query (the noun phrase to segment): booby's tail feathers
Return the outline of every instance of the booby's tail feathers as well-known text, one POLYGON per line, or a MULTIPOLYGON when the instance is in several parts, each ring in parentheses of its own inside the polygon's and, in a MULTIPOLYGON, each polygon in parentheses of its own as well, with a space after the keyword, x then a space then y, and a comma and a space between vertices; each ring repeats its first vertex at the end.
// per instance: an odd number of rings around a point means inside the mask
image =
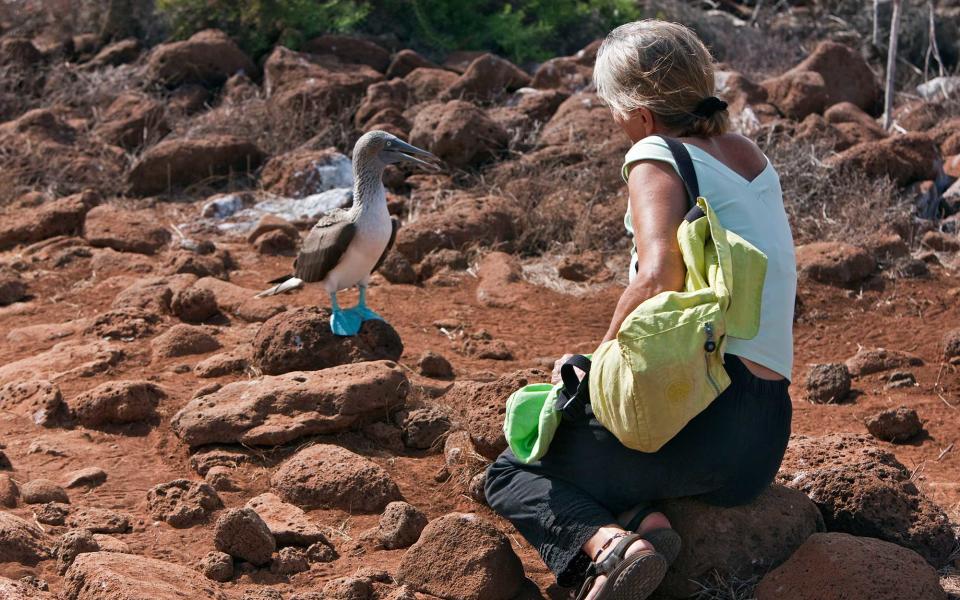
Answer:
POLYGON ((268 283, 273 284, 279 284, 291 279, 295 277, 291 274, 287 274, 269 281, 268 283))
POLYGON ((300 278, 293 277, 281 279, 281 282, 274 286, 255 295, 255 297, 259 298, 276 295, 298 288, 302 287, 304 283, 300 278))

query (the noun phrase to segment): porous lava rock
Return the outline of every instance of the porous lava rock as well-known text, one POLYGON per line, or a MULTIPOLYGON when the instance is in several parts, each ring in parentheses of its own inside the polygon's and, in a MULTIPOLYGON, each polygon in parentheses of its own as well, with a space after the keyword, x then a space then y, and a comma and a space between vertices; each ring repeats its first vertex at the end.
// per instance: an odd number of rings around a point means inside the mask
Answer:
POLYGON ((951 235, 938 231, 928 231, 923 236, 921 241, 922 245, 935 251, 940 252, 955 252, 960 251, 960 239, 955 235, 951 235))
POLYGON ((452 366, 449 361, 441 355, 431 351, 426 351, 420 358, 418 362, 418 367, 420 374, 429 377, 443 379, 447 379, 452 378, 454 374, 452 366))
POLYGON ((756 589, 757 600, 773 600, 788 597, 792 600, 843 600, 861 598, 898 600, 909 598, 913 600, 946 600, 947 596, 941 588, 937 572, 915 552, 892 543, 868 537, 857 537, 843 533, 818 533, 813 535, 783 564, 765 576, 756 589))
MULTIPOLYGON (((169 313, 174 284, 171 278, 161 277, 150 277, 137 280, 119 292, 114 298, 111 307, 115 309, 141 309, 158 315, 169 313)), ((177 282, 177 286, 181 283, 186 284, 186 282, 177 282)))
POLYGON ((368 578, 360 577, 341 577, 332 579, 325 583, 322 592, 321 598, 332 600, 371 600, 374 596, 374 591, 371 582, 368 578))
POLYGON ((851 376, 846 366, 841 363, 813 364, 808 371, 804 386, 808 401, 818 404, 831 403, 843 401, 849 394, 851 387, 851 376))
POLYGON ((434 103, 440 94, 458 79, 458 74, 441 68, 419 67, 414 69, 403 77, 408 89, 410 101, 418 103, 434 103))
POLYGON ((507 94, 530 84, 531 79, 529 75, 511 62, 490 53, 486 53, 471 62, 465 72, 449 87, 445 91, 442 98, 462 99, 480 102, 491 102, 507 94))
POLYGON ((60 600, 141 600, 145 598, 152 600, 229 600, 227 596, 217 586, 192 569, 171 563, 143 556, 111 552, 93 552, 79 555, 64 577, 60 600))
POLYGON ((291 546, 301 546, 306 547, 319 542, 330 544, 319 526, 312 521, 303 510, 296 506, 283 501, 275 494, 268 492, 254 497, 246 503, 246 507, 254 510, 264 521, 275 540, 278 547, 291 546))
POLYGON ((286 231, 279 229, 273 229, 261 235, 252 243, 258 254, 272 256, 291 256, 295 254, 295 251, 300 240, 299 233, 295 237, 286 231))
POLYGON ((945 358, 949 359, 960 356, 960 327, 946 332, 943 339, 944 355, 945 358))
POLYGON ((217 551, 210 551, 198 562, 198 570, 206 577, 214 581, 221 582, 226 582, 233 578, 234 574, 233 558, 228 553, 217 551))
POLYGON ((869 64, 856 50, 838 42, 824 41, 819 43, 812 53, 797 66, 778 77, 762 83, 768 92, 769 101, 790 117, 800 119, 813 112, 822 113, 825 109, 841 102, 848 102, 869 113, 874 113, 878 107, 882 90, 869 64))
POLYGON ((442 211, 425 215, 401 228, 397 235, 395 248, 412 262, 417 263, 432 252, 441 249, 452 249, 461 250, 481 240, 484 245, 495 245, 499 243, 512 241, 519 233, 517 224, 518 216, 516 209, 507 199, 496 196, 479 197, 468 197, 458 200, 442 211))
POLYGON ((158 140, 171 131, 165 119, 164 105, 148 96, 134 93, 124 93, 117 97, 103 113, 100 123, 93 132, 108 143, 133 151, 151 142, 158 140))
POLYGON ((219 377, 231 374, 244 372, 250 366, 250 360, 243 351, 236 350, 213 355, 196 364, 194 372, 199 378, 210 378, 219 377))
POLYGON ((867 436, 852 434, 831 434, 820 437, 793 436, 777 479, 784 484, 807 494, 821 510, 828 531, 843 532, 854 535, 879 538, 914 550, 935 567, 944 566, 953 550, 956 540, 944 510, 928 499, 912 482, 910 471, 889 452, 878 447, 867 436))
POLYGON ((271 158, 264 166, 260 175, 260 182, 264 189, 282 196, 292 198, 302 198, 337 188, 352 187, 352 164, 349 158, 332 147, 319 150, 298 149, 271 158))
POLYGON ((418 68, 437 68, 437 65, 432 62, 415 51, 410 49, 404 49, 394 54, 386 71, 387 78, 401 78, 418 68))
POLYGON ((266 155, 252 141, 232 135, 208 135, 201 138, 185 138, 167 139, 153 146, 141 155, 128 173, 127 180, 132 194, 142 196, 162 193, 174 188, 186 186, 203 181, 218 179, 250 173, 259 167, 266 155))
POLYGON ((852 172, 874 179, 888 177, 902 186, 918 181, 930 180, 936 178, 939 155, 936 145, 930 137, 923 133, 909 133, 890 137, 884 140, 863 142, 825 160, 823 164, 841 171, 852 172))
POLYGON ((398 411, 394 418, 397 425, 401 428, 403 441, 406 446, 417 449, 429 449, 435 447, 438 441, 450 429, 450 418, 443 410, 435 406, 424 407, 398 411))
POLYGON ((876 270, 876 260, 863 248, 840 242, 815 242, 796 247, 796 257, 798 273, 801 277, 829 285, 843 286, 857 284, 871 275, 876 270))
POLYGON ((177 292, 171 299, 170 306, 174 315, 187 322, 198 323, 208 320, 219 314, 219 308, 217 304, 215 295, 209 289, 192 287, 188 287, 177 292))
POLYGON ((162 334, 154 339, 151 344, 155 357, 168 358, 207 353, 219 349, 221 345, 214 336, 209 333, 206 328, 181 323, 172 326, 162 334))
POLYGON ((26 565, 33 565, 50 557, 51 553, 52 541, 40 527, 8 512, 0 511, 0 563, 14 562, 26 565))
POLYGON ((417 273, 407 257, 395 250, 391 250, 385 259, 380 265, 377 270, 385 279, 391 283, 398 284, 413 284, 417 283, 417 273))
POLYGON ((213 488, 206 483, 184 479, 176 479, 169 482, 156 485, 147 492, 147 502, 150 513, 153 518, 164 521, 176 528, 187 528, 207 520, 213 512, 223 507, 223 503, 213 488))
POLYGON ((505 399, 518 389, 530 383, 546 381, 550 379, 549 373, 539 369, 529 369, 512 372, 491 382, 464 381, 455 383, 448 392, 442 396, 442 402, 460 411, 462 423, 468 431, 477 451, 486 458, 493 460, 508 446, 502 428, 505 411, 505 399))
POLYGON ((917 412, 913 409, 905 407, 900 407, 893 409, 884 410, 867 418, 865 424, 870 434, 876 438, 884 441, 897 443, 908 441, 921 433, 923 426, 917 412))
POLYGON ((69 498, 65 490, 54 482, 47 479, 38 478, 29 481, 20 485, 20 492, 23 502, 29 504, 42 504, 53 502, 70 503, 69 498))
POLYGON ((101 204, 87 212, 84 230, 85 239, 94 247, 108 247, 121 252, 132 252, 150 255, 154 254, 168 244, 171 238, 169 230, 158 222, 156 215, 153 211, 134 211, 122 209, 114 205, 101 204))
POLYGON ((905 352, 881 348, 873 348, 861 347, 854 356, 848 359, 845 364, 851 376, 858 377, 893 369, 923 365, 923 360, 916 356, 905 352))
POLYGON ((0 219, 0 251, 9 249, 19 244, 28 244, 61 235, 74 235, 82 230, 87 212, 102 201, 100 195, 88 189, 83 192, 45 203, 33 210, 26 212, 22 210, 6 211, 0 219))
POLYGON ((106 382, 92 389, 82 393, 69 402, 70 411, 73 418, 77 423, 90 427, 101 427, 107 425, 119 425, 130 423, 153 422, 157 415, 156 408, 161 398, 165 397, 163 390, 155 384, 145 381, 130 381, 122 380, 106 382))
POLYGON ((29 418, 34 424, 46 427, 54 427, 64 424, 68 417, 68 411, 61 392, 58 386, 46 380, 36 379, 11 382, 0 387, 0 411, 29 418))
POLYGON ((307 41, 303 45, 303 51, 315 54, 328 54, 336 56, 345 63, 350 63, 366 65, 380 72, 385 72, 390 64, 390 55, 388 51, 372 41, 352 36, 333 34, 326 34, 307 41))
POLYGON ((612 117, 609 108, 594 94, 582 92, 572 95, 559 106, 550 120, 544 125, 539 140, 541 146, 573 147, 581 150, 585 148, 600 149, 609 144, 615 144, 618 150, 622 145, 619 138, 622 134, 612 117))
POLYGON ((124 307, 104 312, 94 316, 92 323, 85 329, 85 333, 94 335, 100 338, 128 341, 148 336, 154 333, 156 325, 160 322, 160 315, 147 309, 142 309, 130 307, 124 307))
POLYGON ((383 320, 371 320, 363 323, 358 335, 347 337, 335 336, 330 329, 330 310, 316 307, 304 307, 283 312, 267 320, 259 330, 253 342, 253 362, 267 375, 277 375, 293 371, 311 371, 355 362, 384 360, 397 361, 402 354, 403 344, 397 332, 383 320))
POLYGON ((757 498, 745 505, 727 508, 709 505, 694 499, 667 500, 662 507, 664 513, 683 540, 681 551, 659 589, 669 597, 684 598, 693 595, 716 574, 724 578, 748 579, 763 574, 784 561, 813 534, 823 530, 823 521, 815 504, 800 492, 781 486, 775 485, 768 488, 757 498))
POLYGON ((354 116, 354 122, 359 129, 370 129, 369 125, 385 115, 384 111, 391 110, 402 111, 408 102, 409 92, 407 84, 401 79, 379 82, 372 85, 367 89, 366 94, 354 116))
POLYGON ((38 523, 49 525, 54 525, 61 526, 66 524, 66 519, 70 512, 71 505, 59 502, 52 502, 40 505, 34 508, 34 517, 38 523))
POLYGON ((381 511, 389 502, 401 499, 400 489, 385 470, 370 460, 339 446, 324 444, 316 444, 300 451, 280 465, 271 478, 271 486, 282 499, 306 509, 331 508, 364 512, 381 511))
POLYGON ((263 322, 285 311, 286 307, 278 297, 254 298, 258 290, 247 289, 215 277, 205 276, 196 281, 195 286, 199 288, 209 289, 215 296, 221 311, 228 313, 244 321, 253 322, 263 322))
POLYGON ((135 61, 140 54, 141 49, 139 41, 134 38, 127 38, 107 45, 100 49, 95 56, 88 61, 85 65, 93 68, 98 68, 110 66, 117 66, 135 61))
POLYGON ((451 513, 430 522, 421 534, 419 540, 404 554, 396 575, 396 582, 407 585, 417 591, 452 600, 509 600, 519 592, 525 579, 522 563, 512 549, 509 539, 490 522, 474 514, 451 513))
POLYGON ((101 485, 106 482, 108 476, 106 471, 99 467, 88 467, 66 474, 64 486, 69 489, 76 488, 85 488, 90 489, 101 485))
POLYGON ((130 516, 106 508, 88 507, 72 510, 66 522, 70 527, 87 530, 93 533, 109 534, 114 533, 127 533, 130 529, 130 516))
POLYGON ((310 570, 307 553, 304 549, 295 547, 285 547, 279 549, 273 558, 270 565, 270 572, 282 575, 290 575, 310 570))
POLYGON ((463 100, 453 100, 446 103, 434 105, 420 110, 414 121, 410 136, 411 143, 421 148, 428 150, 452 167, 461 168, 476 166, 491 159, 505 149, 509 138, 507 132, 480 109, 471 103, 463 100))
POLYGON ((386 506, 377 526, 374 535, 380 545, 387 549, 407 548, 419 539, 421 533, 428 523, 426 515, 414 506, 404 501, 395 501, 386 506))
POLYGON ((276 548, 276 542, 267 525, 254 509, 246 508, 229 509, 219 517, 214 528, 214 545, 217 550, 259 566, 269 563, 272 555, 276 548))
POLYGON ((5 306, 19 301, 27 297, 27 287, 25 283, 16 272, 5 270, 0 270, 0 306, 5 306))
POLYGON ((0 577, 0 598, 7 600, 54 600, 54 596, 51 594, 38 588, 30 582, 22 580, 18 581, 11 580, 4 577, 0 577))
POLYGON ((19 496, 19 488, 15 481, 6 473, 0 473, 0 506, 8 508, 12 508, 16 507, 19 496))
POLYGON ((154 48, 149 57, 147 65, 147 77, 150 82, 173 87, 188 83, 194 83, 213 87, 223 85, 231 75, 240 72, 255 76, 258 72, 256 66, 246 54, 222 31, 211 29, 198 32, 186 40, 162 44, 154 48))
POLYGON ((349 429, 364 419, 403 406, 409 387, 404 371, 395 363, 388 361, 373 361, 308 372, 294 372, 283 375, 231 383, 212 393, 193 399, 172 418, 172 428, 182 441, 192 446, 216 443, 242 443, 246 445, 279 445, 310 435, 337 433, 349 429))

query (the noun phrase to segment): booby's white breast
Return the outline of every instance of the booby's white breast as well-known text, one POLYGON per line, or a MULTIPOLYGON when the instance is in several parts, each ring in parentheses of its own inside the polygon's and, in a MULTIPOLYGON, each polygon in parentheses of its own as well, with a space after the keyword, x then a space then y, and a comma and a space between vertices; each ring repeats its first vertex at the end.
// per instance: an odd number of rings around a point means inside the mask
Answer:
POLYGON ((366 199, 360 208, 356 223, 356 232, 344 255, 323 281, 324 288, 330 293, 349 288, 359 284, 366 285, 369 280, 371 272, 387 247, 392 231, 392 223, 386 206, 385 191, 382 186, 378 191, 379 197, 366 199))

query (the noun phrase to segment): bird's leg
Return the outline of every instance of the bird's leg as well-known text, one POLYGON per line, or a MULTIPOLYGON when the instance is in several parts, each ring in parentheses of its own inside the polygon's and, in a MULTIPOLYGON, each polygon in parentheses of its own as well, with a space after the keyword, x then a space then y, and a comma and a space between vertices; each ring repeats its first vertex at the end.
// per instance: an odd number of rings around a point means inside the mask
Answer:
POLYGON ((359 298, 358 305, 354 308, 361 317, 363 321, 372 320, 383 320, 381 316, 374 311, 368 308, 366 304, 366 294, 367 286, 363 285, 359 286, 359 298))
POLYGON ((336 335, 341 336, 353 336, 358 333, 363 320, 355 309, 342 310, 339 305, 336 298, 336 292, 330 293, 331 307, 330 327, 332 332, 336 335))

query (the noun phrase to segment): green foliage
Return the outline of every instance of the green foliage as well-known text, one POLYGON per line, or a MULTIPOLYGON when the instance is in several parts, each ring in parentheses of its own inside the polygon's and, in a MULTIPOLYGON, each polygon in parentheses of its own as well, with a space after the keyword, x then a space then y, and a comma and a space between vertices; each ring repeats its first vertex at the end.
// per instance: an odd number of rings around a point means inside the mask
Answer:
POLYGON ((203 28, 215 27, 224 30, 252 55, 259 56, 277 42, 294 48, 304 41, 326 32, 361 32, 394 37, 403 44, 434 54, 458 50, 489 50, 506 56, 517 62, 540 60, 577 50, 618 24, 640 18, 636 0, 378 0, 157 0, 158 10, 167 18, 176 37, 186 37, 203 28))
POLYGON ((217 28, 226 32, 246 51, 256 57, 266 52, 275 44, 287 45, 295 48, 303 41, 324 33, 351 31, 367 16, 370 9, 366 4, 351 0, 157 0, 157 10, 169 20, 174 37, 185 38, 202 29, 217 28))

